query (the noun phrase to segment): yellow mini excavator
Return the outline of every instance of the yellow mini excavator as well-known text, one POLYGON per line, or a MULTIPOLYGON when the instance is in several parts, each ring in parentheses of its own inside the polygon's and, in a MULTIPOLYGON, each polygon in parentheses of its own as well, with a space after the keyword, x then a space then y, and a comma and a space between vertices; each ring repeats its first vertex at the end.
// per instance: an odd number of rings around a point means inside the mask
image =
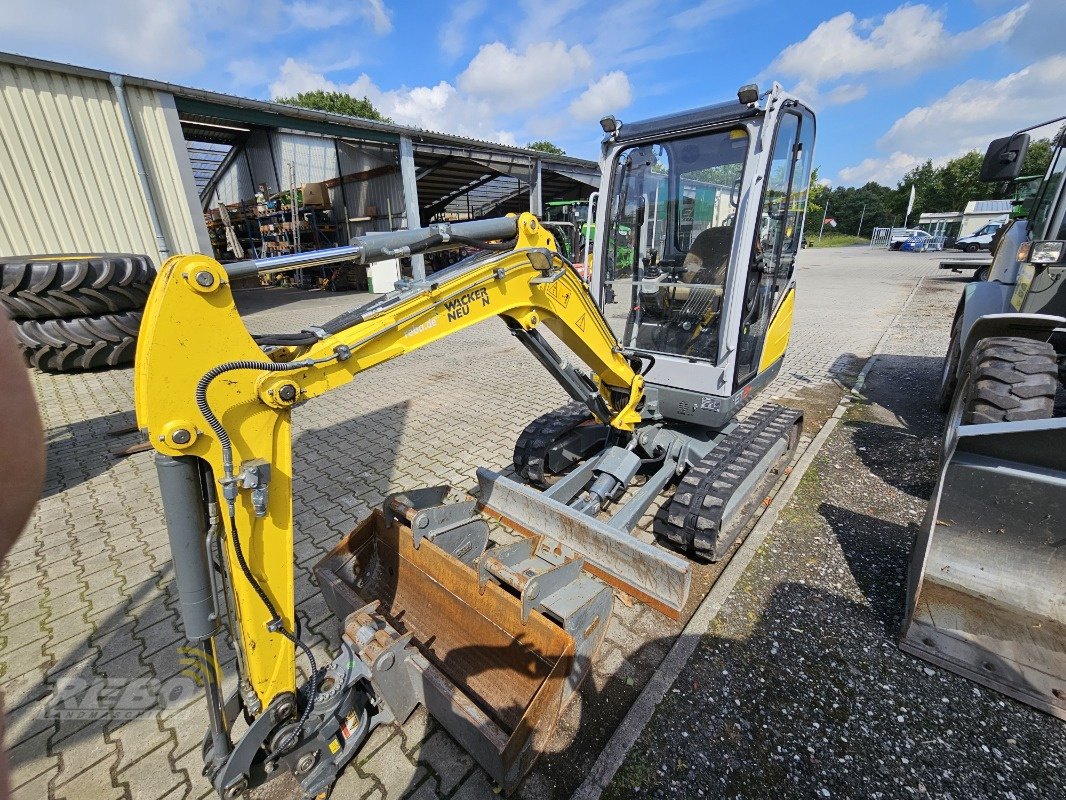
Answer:
POLYGON ((209 728, 203 746, 204 774, 222 796, 231 799, 283 772, 292 772, 306 797, 323 797, 376 725, 404 721, 421 702, 507 792, 527 773, 596 655, 612 612, 613 585, 670 616, 679 616, 689 595, 690 557, 719 559, 729 550, 745 517, 799 440, 800 412, 768 404, 738 420, 738 413, 779 371, 788 342, 795 294, 794 259, 801 239, 815 133, 813 112, 776 85, 767 93, 746 85, 731 102, 634 124, 606 118, 591 281, 585 282, 558 251, 552 234, 532 215, 446 224, 355 239, 344 248, 222 266, 206 256, 175 256, 164 265, 149 297, 134 370, 137 414, 154 447, 183 625, 208 666, 216 664, 216 638, 227 635, 236 650, 237 686, 227 698, 217 667, 206 670, 209 728), (480 468, 477 499, 446 503, 450 486, 393 494, 316 566, 317 581, 341 626, 340 655, 325 667, 317 664, 296 623, 294 597, 291 415, 296 407, 352 380, 357 374, 490 318, 499 318, 574 400, 571 405, 531 422, 515 446, 517 480, 480 468), (423 280, 407 281, 362 307, 302 331, 252 337, 234 306, 230 280, 265 270, 341 261, 370 262, 457 247, 473 248, 477 253, 423 280), (656 530, 662 547, 631 534, 657 497, 674 489, 656 530), (510 544, 491 543, 486 516, 498 518, 520 535, 510 544), (560 355, 540 332, 546 328, 592 371, 586 374, 560 355), (297 651, 308 660, 308 679, 297 685, 297 651))

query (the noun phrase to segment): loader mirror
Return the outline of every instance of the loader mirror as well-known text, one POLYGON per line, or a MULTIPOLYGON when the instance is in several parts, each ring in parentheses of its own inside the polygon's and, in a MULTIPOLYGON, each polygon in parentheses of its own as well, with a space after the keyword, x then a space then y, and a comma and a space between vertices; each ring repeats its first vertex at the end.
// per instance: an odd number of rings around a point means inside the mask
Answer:
POLYGON ((979 178, 983 182, 1000 182, 1016 179, 1020 173, 1030 140, 1029 134, 1016 134, 995 140, 990 144, 985 156, 979 178))

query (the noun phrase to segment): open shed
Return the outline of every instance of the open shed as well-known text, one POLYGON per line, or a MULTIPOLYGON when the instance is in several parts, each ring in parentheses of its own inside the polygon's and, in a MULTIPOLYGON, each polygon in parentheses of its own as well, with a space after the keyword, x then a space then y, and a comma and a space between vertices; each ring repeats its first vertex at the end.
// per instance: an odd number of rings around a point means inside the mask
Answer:
MULTIPOLYGON (((47 252, 127 251, 146 253, 161 262, 174 253, 203 252, 224 261, 345 244, 352 235, 424 225, 434 221, 474 219, 528 210, 541 214, 545 201, 586 198, 599 184, 599 166, 592 161, 247 98, 9 54, 0 54, 0 148, 6 180, 0 183, 0 254, 23 255, 47 252)), ((415 276, 425 273, 421 257, 411 260, 415 276)))

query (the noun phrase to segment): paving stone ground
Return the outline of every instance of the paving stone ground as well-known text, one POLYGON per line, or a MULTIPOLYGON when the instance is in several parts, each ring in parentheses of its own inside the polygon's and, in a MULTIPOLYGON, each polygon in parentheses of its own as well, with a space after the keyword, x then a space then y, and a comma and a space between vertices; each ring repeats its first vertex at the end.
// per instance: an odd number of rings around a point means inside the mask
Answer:
MULTIPOLYGON (((28 528, 12 550, 0 578, 0 687, 8 716, 5 743, 9 751, 16 798, 124 798, 205 797, 213 794, 200 772, 199 748, 206 722, 200 695, 190 696, 181 673, 191 665, 178 622, 173 575, 150 452, 117 459, 110 450, 135 443, 131 369, 86 374, 32 376, 47 433, 48 473, 43 497, 28 528), (90 707, 150 709, 131 718, 49 719, 44 713, 58 693, 90 707)), ((568 399, 500 323, 487 323, 357 377, 353 383, 297 411, 294 428, 297 602, 305 633, 321 656, 335 650, 339 634, 309 575, 314 562, 389 492, 445 482, 469 489, 477 466, 507 469, 515 439, 525 423, 568 399)), ((767 394, 803 406, 815 427, 835 405, 841 386, 851 380, 923 275, 937 281, 934 256, 853 249, 804 251, 799 266, 800 291, 792 342, 782 374, 767 394)), ((604 652, 579 698, 568 707, 550 747, 519 794, 530 798, 568 797, 633 698, 654 671, 679 627, 646 608, 617 603, 604 652)), ((490 781, 435 723, 420 710, 403 728, 381 727, 336 787, 339 797, 492 797, 490 781)), ((260 290, 239 293, 239 302, 252 332, 297 330, 365 301, 365 296, 260 290)))
POLYGON ((1066 726, 1059 720, 900 651, 896 644, 902 621, 910 551, 934 487, 943 417, 936 409, 936 392, 959 285, 927 277, 886 340, 862 390, 805 474, 798 489, 711 625, 603 795, 606 800, 626 798, 1011 798, 1061 798, 1066 796, 1066 726))

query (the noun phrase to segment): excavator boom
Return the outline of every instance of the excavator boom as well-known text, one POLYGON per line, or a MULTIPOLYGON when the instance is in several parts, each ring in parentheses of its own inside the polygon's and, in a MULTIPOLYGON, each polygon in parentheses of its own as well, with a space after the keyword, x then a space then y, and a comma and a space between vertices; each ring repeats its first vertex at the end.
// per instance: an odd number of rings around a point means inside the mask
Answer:
MULTIPOLYGON (((615 338, 580 277, 557 253, 552 235, 530 214, 478 227, 509 243, 478 243, 487 250, 426 281, 405 286, 317 328, 293 334, 253 337, 246 330, 234 305, 228 270, 206 256, 177 256, 166 263, 148 301, 137 357, 135 389, 138 420, 158 452, 160 479, 176 561, 184 581, 181 608, 186 628, 207 648, 224 616, 214 605, 216 596, 210 561, 218 563, 234 606, 229 621, 241 668, 241 697, 225 704, 212 727, 225 752, 228 722, 241 704, 250 714, 292 716, 298 706, 295 660, 297 646, 312 656, 299 640, 293 613, 294 598, 291 409, 352 380, 356 374, 493 317, 499 317, 574 398, 612 431, 631 431, 637 422, 643 382, 615 338), (536 329, 543 323, 593 370, 593 380, 561 358, 536 329)), ((596 580, 581 576, 583 561, 552 556, 534 544, 524 558, 537 559, 548 572, 565 566, 569 589, 588 600, 580 614, 588 630, 553 633, 550 625, 524 630, 532 606, 495 589, 494 606, 479 612, 470 598, 452 613, 486 618, 485 631, 516 615, 499 610, 516 603, 522 624, 511 631, 511 638, 541 643, 538 657, 560 693, 574 690, 605 631, 611 593, 596 580), (574 649, 582 647, 580 666, 574 665, 574 649)), ((394 523, 368 521, 375 558, 387 550, 410 567, 396 585, 372 599, 406 603, 402 617, 426 621, 425 608, 442 608, 412 588, 452 575, 453 598, 465 574, 477 597, 484 597, 485 575, 479 579, 469 566, 487 546, 487 526, 463 523, 461 542, 440 547, 447 537, 405 550, 394 523)), ((461 236, 462 224, 399 233, 399 252, 461 236)), ((218 752, 216 782, 221 792, 248 779, 248 769, 231 766, 232 753, 218 752)), ((343 620, 358 610, 364 623, 370 610, 326 590, 343 620)), ((670 554, 644 547, 676 572, 687 588, 688 566, 670 554)), ((503 783, 507 778, 523 748, 513 744, 496 772, 503 783)), ((292 750, 308 721, 301 715, 291 730, 276 751, 292 750)), ((470 676, 438 678, 434 685, 468 684, 470 676)), ((453 649, 485 647, 485 641, 455 641, 453 649)), ((613 539, 600 548, 606 553, 631 546, 613 539)), ((349 558, 368 571, 365 550, 349 558)), ((427 504, 407 504, 412 520, 427 504)), ((252 267, 236 264, 233 275, 246 274, 252 267)), ((389 628, 404 648, 410 643, 399 632, 389 628)), ((537 693, 535 684, 523 701, 528 704, 537 693)), ((350 675, 336 681, 346 686, 354 683, 350 675)), ((359 259, 359 246, 344 249, 359 259)), ((368 241, 381 248, 379 236, 368 241)))
POLYGON ((675 620, 687 605, 693 571, 684 553, 723 559, 799 442, 802 413, 768 403, 740 421, 736 415, 781 369, 795 294, 794 260, 802 224, 814 142, 814 115, 776 84, 767 92, 743 86, 734 101, 611 130, 606 136, 595 260, 588 284, 559 251, 553 233, 531 214, 356 237, 344 248, 223 265, 203 256, 175 256, 164 265, 149 297, 139 338, 134 384, 138 420, 154 446, 184 628, 208 664, 218 664, 215 642, 227 632, 236 652, 238 689, 226 698, 218 669, 205 670, 210 730, 204 746, 205 777, 228 800, 282 772, 294 774, 306 796, 321 797, 376 725, 404 721, 421 703, 508 793, 528 771, 599 652, 613 608, 613 587, 675 620), (528 424, 516 443, 513 477, 479 467, 476 496, 448 503, 449 486, 427 487, 392 495, 315 566, 316 583, 341 625, 340 652, 323 667, 301 637, 294 613, 292 411, 369 369, 497 316, 575 402, 528 424), (241 276, 344 261, 366 264, 461 246, 478 252, 429 278, 397 282, 395 291, 303 331, 251 336, 236 309, 229 281, 241 276), (677 489, 654 521, 655 544, 636 528, 675 485, 677 489), (540 332, 547 327, 569 351, 564 358, 540 332), (297 684, 297 653, 308 662, 307 679, 297 684), (491 538, 487 517, 504 523, 491 538))

